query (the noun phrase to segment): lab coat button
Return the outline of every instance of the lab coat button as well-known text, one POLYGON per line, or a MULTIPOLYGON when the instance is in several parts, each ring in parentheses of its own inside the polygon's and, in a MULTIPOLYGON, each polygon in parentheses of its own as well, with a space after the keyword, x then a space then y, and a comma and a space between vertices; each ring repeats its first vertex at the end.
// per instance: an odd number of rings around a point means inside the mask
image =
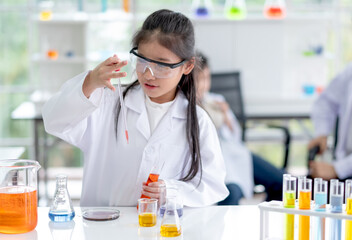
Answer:
POLYGON ((152 154, 154 152, 154 148, 152 147, 147 147, 146 150, 147 155, 148 154, 152 154))

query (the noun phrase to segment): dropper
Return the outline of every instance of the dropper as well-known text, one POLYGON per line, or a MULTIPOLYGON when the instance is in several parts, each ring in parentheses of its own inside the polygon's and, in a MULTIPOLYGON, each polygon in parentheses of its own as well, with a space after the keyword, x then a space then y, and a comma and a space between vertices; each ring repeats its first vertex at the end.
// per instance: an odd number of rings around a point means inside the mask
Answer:
POLYGON ((126 116, 126 110, 123 97, 122 95, 121 86, 121 81, 119 77, 118 79, 118 86, 120 101, 123 117, 124 124, 125 130, 125 135, 127 143, 129 143, 129 138, 127 125, 126 116))

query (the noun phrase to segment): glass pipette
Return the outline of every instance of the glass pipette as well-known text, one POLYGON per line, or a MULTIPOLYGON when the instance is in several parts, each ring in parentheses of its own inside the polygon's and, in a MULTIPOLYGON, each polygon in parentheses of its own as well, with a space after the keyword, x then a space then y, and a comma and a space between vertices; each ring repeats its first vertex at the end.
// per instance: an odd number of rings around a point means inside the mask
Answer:
POLYGON ((129 143, 129 138, 127 125, 126 116, 126 110, 122 94, 121 87, 121 82, 119 77, 118 79, 118 87, 119 91, 120 103, 122 111, 124 124, 125 130, 125 135, 127 143, 129 143))

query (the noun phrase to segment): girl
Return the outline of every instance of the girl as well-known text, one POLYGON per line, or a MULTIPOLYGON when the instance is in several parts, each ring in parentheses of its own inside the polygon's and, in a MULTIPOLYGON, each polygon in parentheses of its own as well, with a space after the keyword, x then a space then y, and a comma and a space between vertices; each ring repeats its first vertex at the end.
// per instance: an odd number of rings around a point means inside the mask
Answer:
POLYGON ((148 197, 159 198, 159 184, 178 184, 184 205, 193 207, 213 204, 225 198, 228 192, 224 183, 225 169, 216 131, 210 119, 202 109, 196 106, 196 93, 195 84, 191 73, 195 65, 194 34, 192 23, 184 15, 167 10, 159 10, 150 15, 145 21, 141 29, 135 34, 132 42, 131 59, 135 64, 138 79, 126 88, 123 94, 126 110, 127 122, 129 133, 129 143, 125 140, 123 116, 121 112, 118 92, 111 83, 109 79, 123 77, 127 74, 116 70, 126 65, 127 61, 121 61, 116 55, 104 61, 91 71, 83 73, 66 82, 59 93, 47 102, 43 110, 43 117, 46 131, 61 138, 78 147, 84 152, 85 159, 81 206, 135 206, 142 193, 148 197), (148 185, 144 184, 153 166, 163 166, 160 175, 160 181, 148 185))

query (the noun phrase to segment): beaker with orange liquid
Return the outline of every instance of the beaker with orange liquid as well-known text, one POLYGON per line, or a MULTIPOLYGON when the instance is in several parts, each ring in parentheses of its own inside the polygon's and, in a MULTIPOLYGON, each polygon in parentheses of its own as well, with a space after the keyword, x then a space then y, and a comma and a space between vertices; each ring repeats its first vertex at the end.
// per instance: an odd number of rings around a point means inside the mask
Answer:
POLYGON ((40 166, 37 161, 27 160, 0 160, 0 233, 13 234, 25 233, 33 230, 37 224, 37 171, 39 170, 40 166))

